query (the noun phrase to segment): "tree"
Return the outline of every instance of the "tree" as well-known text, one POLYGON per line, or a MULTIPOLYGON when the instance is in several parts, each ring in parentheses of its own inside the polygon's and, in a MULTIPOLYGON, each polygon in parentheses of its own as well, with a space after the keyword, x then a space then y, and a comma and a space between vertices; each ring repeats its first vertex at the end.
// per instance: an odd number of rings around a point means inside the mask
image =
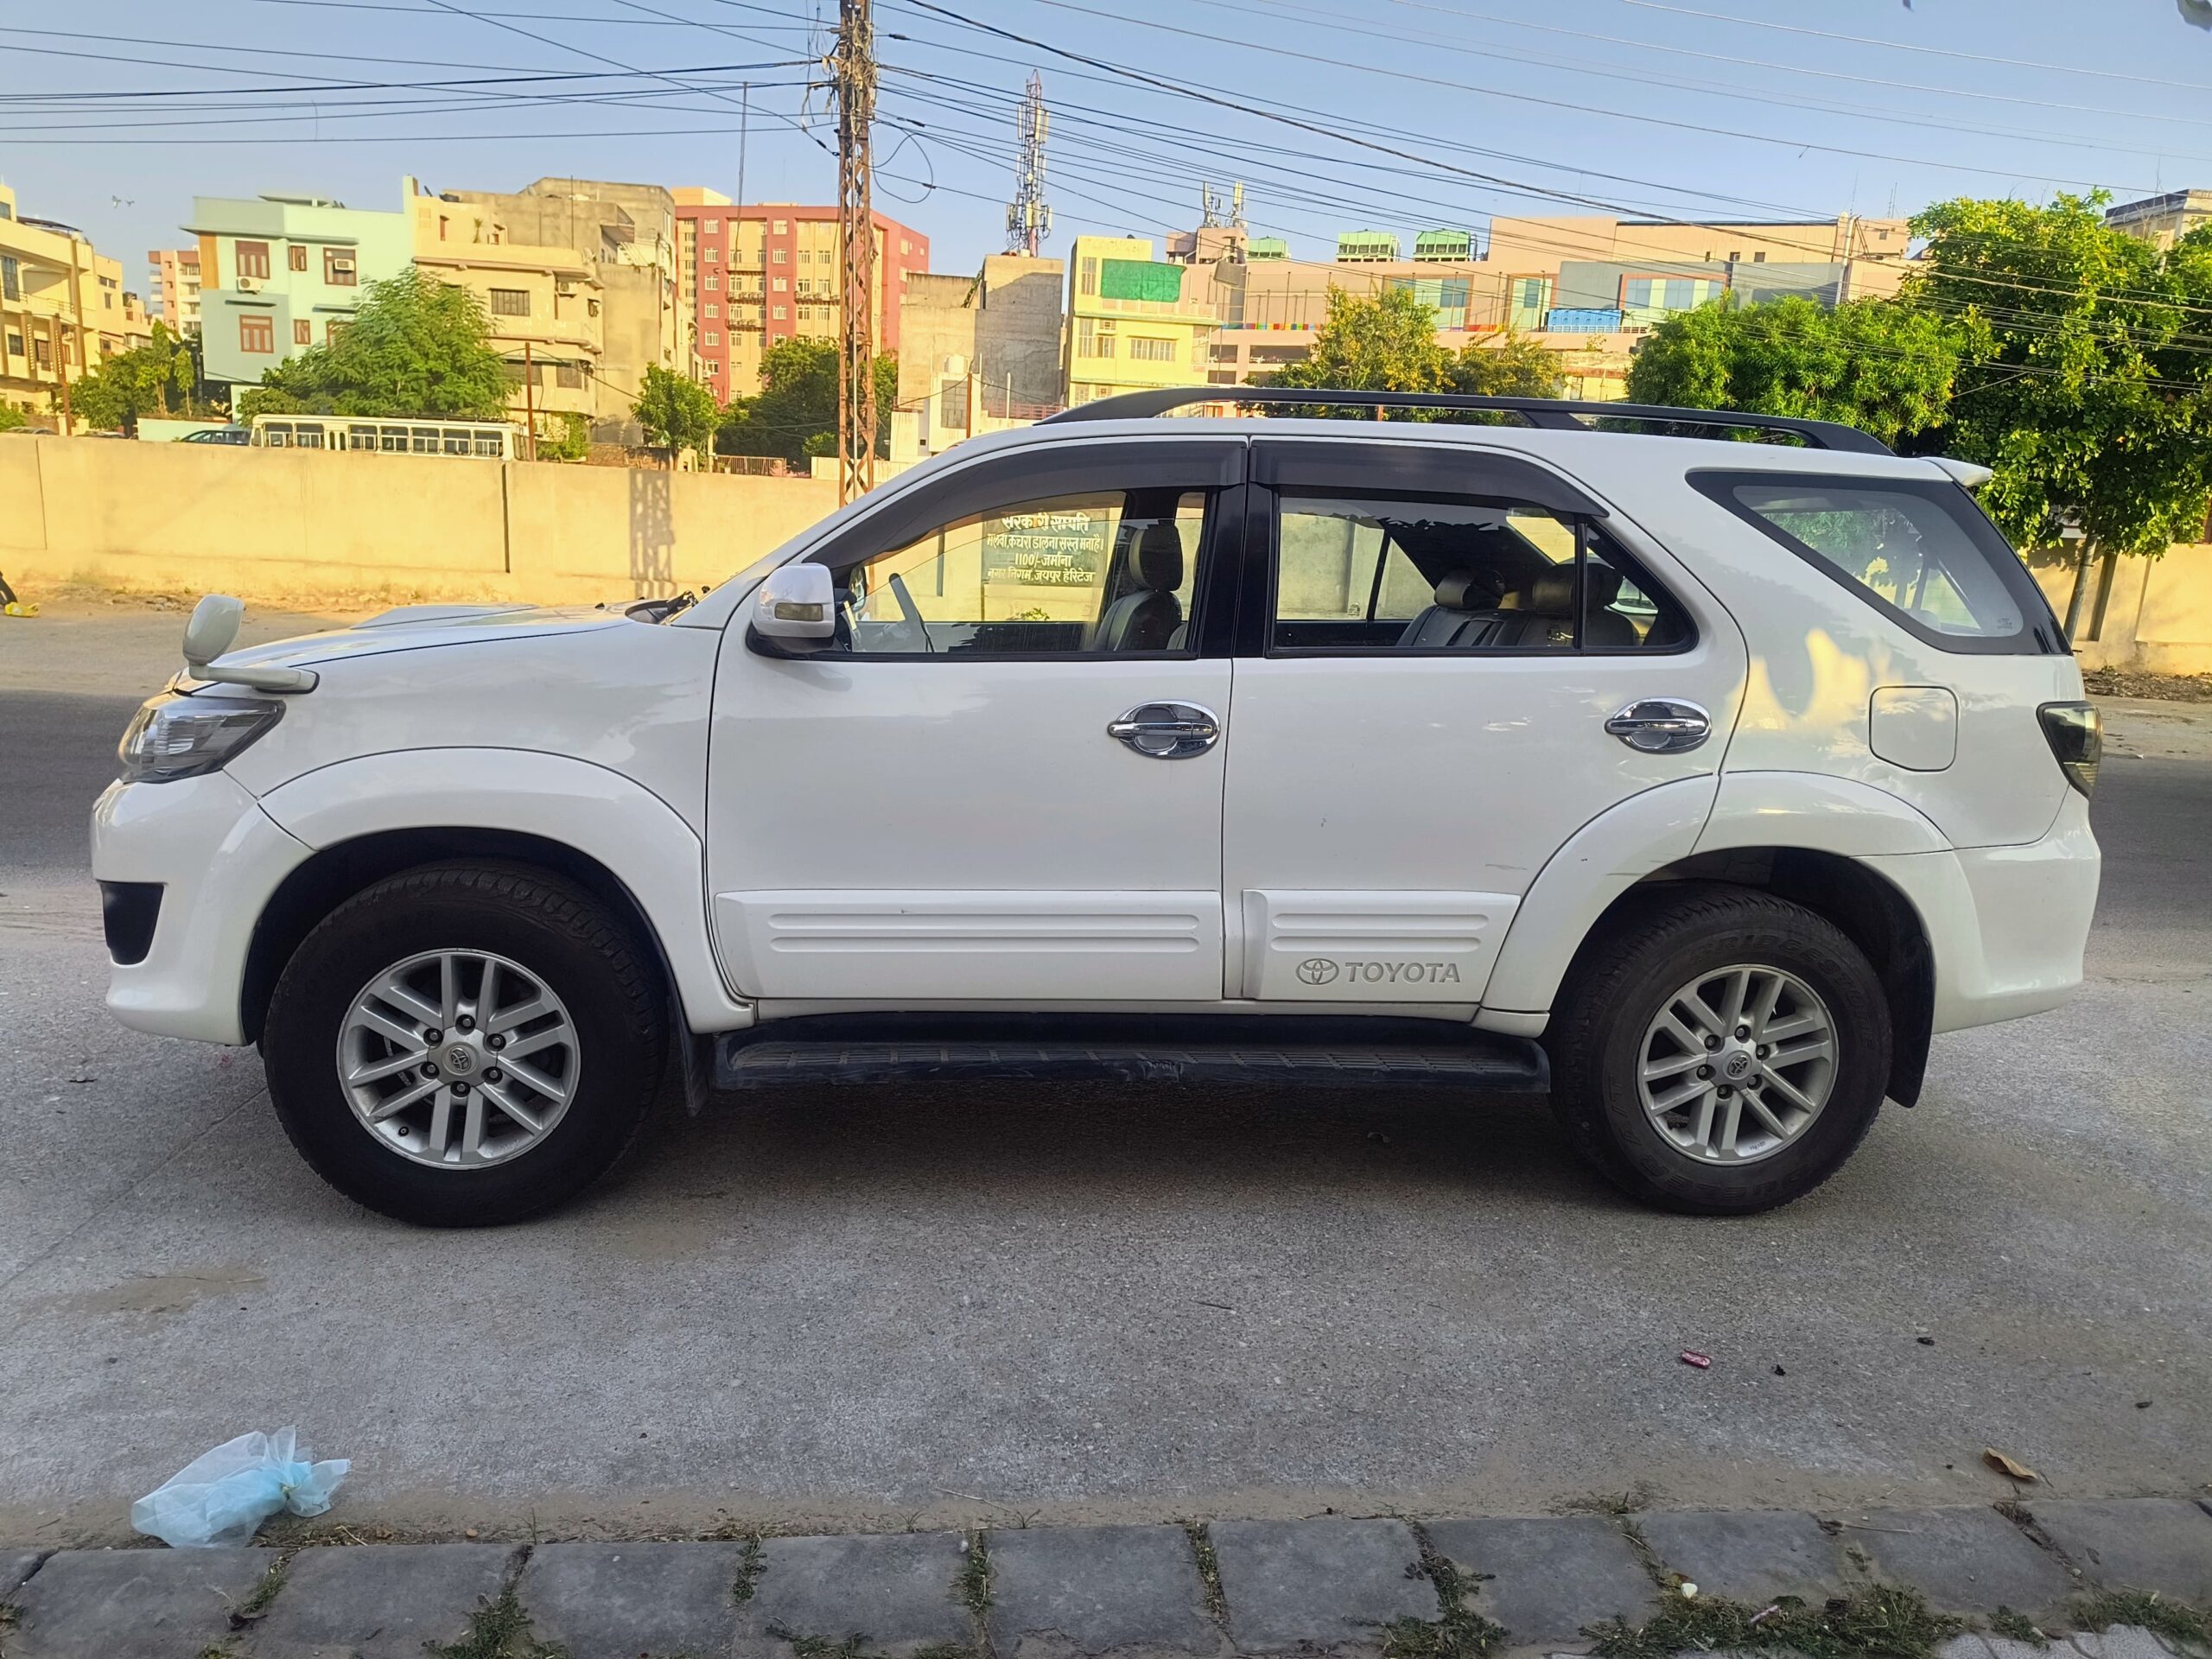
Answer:
POLYGON ((720 414, 711 391, 702 384, 658 365, 648 365, 632 412, 652 443, 706 454, 720 414))
POLYGON ((333 339, 270 369, 259 386, 238 397, 238 417, 289 413, 497 420, 506 415, 509 388, 504 362, 490 344, 486 318, 474 296, 410 266, 391 277, 369 284, 353 321, 333 339))
MULTIPOLYGON (((831 340, 794 338, 771 346, 763 355, 760 372, 761 391, 752 397, 733 400, 716 437, 715 448, 723 454, 779 456, 794 464, 836 453, 839 346, 831 340)), ((875 454, 888 455, 891 413, 897 398, 897 365, 894 356, 878 355, 874 368, 879 423, 875 454)))
POLYGON ((1509 333, 1497 345, 1471 344, 1464 347, 1446 371, 1449 391, 1465 395, 1554 398, 1562 396, 1564 386, 1560 354, 1521 334, 1509 333))
MULTIPOLYGON (((1359 296, 1332 285, 1325 318, 1308 357, 1275 372, 1259 384, 1285 388, 1427 392, 1444 391, 1455 364, 1449 353, 1435 340, 1435 310, 1420 302, 1410 289, 1389 287, 1371 296, 1359 296)), ((1297 413, 1357 418, 1359 411, 1319 404, 1297 413)))
POLYGON ((198 342, 172 334, 162 322, 156 321, 148 344, 106 358, 72 387, 72 414, 93 429, 135 430, 139 416, 196 413, 203 407, 194 397, 200 380, 198 342))
POLYGON ((2083 532, 2066 632, 2075 635, 2094 560, 2130 551, 2156 556, 2172 541, 2193 538, 2212 493, 2212 233, 2201 230, 2167 251, 2105 226, 2102 196, 2060 195, 2045 208, 2015 201, 1956 200, 1929 207, 1912 221, 1928 251, 1901 296, 1906 305, 1959 321, 1967 359, 1941 442, 1944 452, 1992 467, 1997 474, 1981 491, 1981 502, 2018 545, 2050 545, 2062 523, 2083 532))
POLYGON ((1878 300, 1851 302, 1829 310, 1804 297, 1793 296, 1748 306, 1722 301, 1664 318, 1635 354, 1626 387, 1633 402, 1827 420, 1857 426, 1891 444, 1942 422, 1960 368, 1961 341, 1958 328, 1940 315, 1878 300))
POLYGON ((22 410, 15 404, 0 402, 0 433, 24 426, 27 418, 22 410))
POLYGON ((571 411, 551 411, 539 415, 540 424, 556 429, 537 434, 533 448, 534 458, 544 461, 574 461, 584 459, 589 452, 589 423, 585 415, 571 411))

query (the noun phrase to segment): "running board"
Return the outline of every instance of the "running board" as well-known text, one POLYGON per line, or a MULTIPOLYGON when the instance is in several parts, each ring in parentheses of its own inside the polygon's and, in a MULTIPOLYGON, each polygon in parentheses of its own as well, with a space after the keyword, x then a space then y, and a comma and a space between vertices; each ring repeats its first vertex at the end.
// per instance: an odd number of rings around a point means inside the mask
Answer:
POLYGON ((1535 1042, 1446 1021, 1382 1018, 1305 1019, 1294 1016, 1141 1016, 1090 1017, 899 1014, 818 1016, 772 1021, 717 1039, 715 1086, 727 1091, 810 1085, 986 1080, 1167 1084, 1229 1084, 1392 1089, 1441 1088, 1485 1093, 1541 1094, 1549 1090, 1548 1066, 1543 1050, 1535 1042))

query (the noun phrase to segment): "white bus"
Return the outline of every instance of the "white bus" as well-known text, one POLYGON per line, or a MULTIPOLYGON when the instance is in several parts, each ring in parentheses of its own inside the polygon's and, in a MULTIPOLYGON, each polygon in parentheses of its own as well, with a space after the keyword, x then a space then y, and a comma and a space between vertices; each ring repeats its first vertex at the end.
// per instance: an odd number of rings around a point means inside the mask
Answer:
POLYGON ((253 418, 251 442, 252 447, 404 454, 510 460, 527 454, 524 429, 518 424, 495 422, 421 419, 407 420, 348 416, 260 415, 253 418))

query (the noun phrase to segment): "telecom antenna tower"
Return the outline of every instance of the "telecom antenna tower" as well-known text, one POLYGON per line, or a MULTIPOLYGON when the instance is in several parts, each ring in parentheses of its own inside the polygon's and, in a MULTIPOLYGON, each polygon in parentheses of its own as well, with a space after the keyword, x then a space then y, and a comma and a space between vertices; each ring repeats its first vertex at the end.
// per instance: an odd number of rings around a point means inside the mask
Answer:
POLYGON ((1050 119, 1043 100, 1041 76, 1033 70, 1016 119, 1020 157, 1015 198, 1007 209, 1007 252, 1038 257, 1042 242, 1051 232, 1052 213, 1044 195, 1045 149, 1050 119))

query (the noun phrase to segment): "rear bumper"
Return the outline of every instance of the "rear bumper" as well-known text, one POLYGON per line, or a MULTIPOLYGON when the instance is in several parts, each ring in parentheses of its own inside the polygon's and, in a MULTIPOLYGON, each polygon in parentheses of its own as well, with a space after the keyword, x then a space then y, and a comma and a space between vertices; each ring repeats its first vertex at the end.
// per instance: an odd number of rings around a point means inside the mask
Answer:
POLYGON ((2101 854, 2090 829, 2088 801, 2071 791, 2055 823, 2041 841, 2018 845, 1869 857, 1863 861, 1893 882, 1916 906, 1930 941, 1935 970, 1933 1031, 1939 1033, 2042 1013, 2064 1002, 2082 982, 2083 955, 2101 879, 2101 854))
MULTIPOLYGON (((95 804, 92 825, 92 871, 106 893, 122 886, 158 887, 158 903, 137 961, 122 961, 111 944, 107 1007, 124 1025, 149 1033, 234 1045, 245 1042, 240 995, 252 932, 269 899, 286 876, 311 854, 309 849, 277 826, 244 788, 223 772, 171 782, 111 785, 95 804)), ((140 939, 125 935, 124 956, 140 946, 140 939)))

